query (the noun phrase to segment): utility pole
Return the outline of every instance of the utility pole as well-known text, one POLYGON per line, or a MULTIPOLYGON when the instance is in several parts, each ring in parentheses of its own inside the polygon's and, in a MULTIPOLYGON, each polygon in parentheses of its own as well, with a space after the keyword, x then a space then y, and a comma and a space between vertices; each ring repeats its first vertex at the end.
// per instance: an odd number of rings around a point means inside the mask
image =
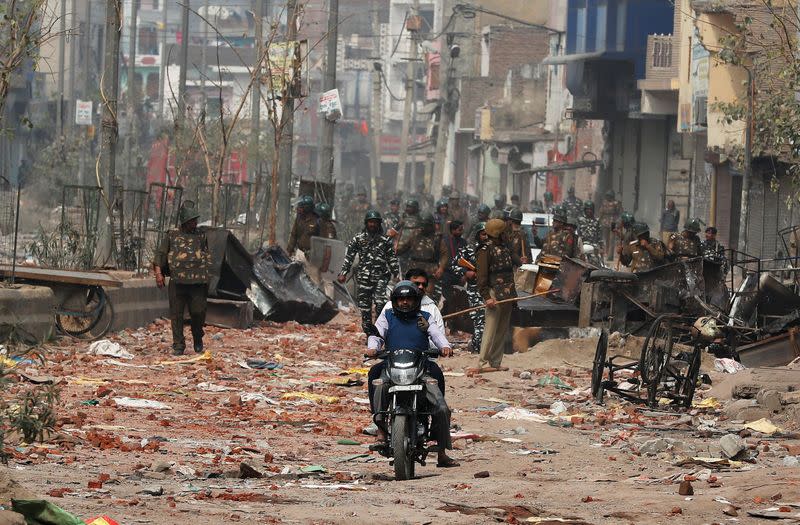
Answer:
MULTIPOLYGON (((264 5, 267 0, 254 0, 256 53, 254 66, 255 70, 251 95, 251 151, 254 157, 254 166, 255 180, 254 189, 250 196, 248 210, 258 210, 258 195, 262 186, 262 162, 260 152, 260 127, 261 91, 263 68, 262 58, 264 53, 263 28, 263 20, 265 13, 264 5)), ((254 216, 248 213, 245 228, 245 245, 247 244, 249 229, 254 216)), ((259 218, 261 223, 267 219, 263 216, 259 218)))
POLYGON ((741 201, 741 218, 739 226, 738 244, 737 248, 738 252, 747 253, 748 248, 748 232, 750 208, 750 192, 752 180, 752 130, 754 118, 754 81, 751 67, 745 67, 748 76, 747 89, 747 97, 748 109, 746 121, 744 153, 744 159, 741 201))
MULTIPOLYGON (((410 55, 408 59, 406 70, 405 93, 400 149, 396 180, 397 180, 397 189, 404 192, 407 190, 406 186, 406 165, 408 151, 409 133, 409 126, 411 115, 412 104, 416 102, 413 101, 415 77, 415 69, 417 57, 417 30, 412 31, 407 25, 410 41, 410 55)), ((406 23, 417 23, 417 19, 419 4, 419 0, 414 0, 411 17, 409 16, 406 23)))
POLYGON ((167 33, 168 15, 167 0, 160 0, 162 8, 162 22, 161 39, 160 62, 159 91, 158 116, 160 120, 164 118, 164 106, 166 94, 166 87, 167 83, 165 78, 167 69, 167 33))
POLYGON ((77 54, 78 44, 76 40, 78 24, 76 0, 72 0, 71 4, 70 29, 68 30, 70 39, 70 73, 68 97, 69 102, 69 111, 67 111, 67 121, 70 127, 75 127, 75 100, 77 99, 76 92, 76 74, 77 54))
POLYGON ((128 121, 128 127, 126 141, 126 174, 129 184, 132 179, 133 159, 133 152, 135 128, 135 114, 136 106, 134 98, 135 78, 135 65, 137 34, 137 24, 139 0, 131 0, 131 14, 129 28, 129 40, 127 78, 127 106, 126 110, 128 121))
MULTIPOLYGON (((442 69, 442 80, 440 84, 440 110, 436 144, 433 178, 430 189, 437 188, 441 188, 445 182, 445 174, 447 173, 446 164, 447 145, 449 138, 450 115, 452 102, 450 99, 450 85, 454 59, 457 58, 459 48, 453 45, 447 52, 447 67, 442 69)), ((445 49, 441 49, 440 69, 444 64, 445 49)))
POLYGON ((56 128, 59 135, 63 134, 63 109, 65 76, 66 18, 66 0, 60 0, 59 36, 58 57, 57 101, 56 114, 56 128))
POLYGON ((182 125, 186 115, 186 82, 188 63, 189 21, 190 0, 184 0, 184 4, 182 14, 182 36, 180 52, 180 68, 179 83, 178 106, 178 122, 182 125))
POLYGON ((277 232, 270 231, 270 245, 276 244, 276 234, 280 239, 281 243, 285 244, 289 234, 292 174, 294 99, 297 82, 300 78, 298 70, 300 66, 296 42, 297 36, 297 17, 296 0, 287 0, 286 6, 287 12, 287 26, 286 42, 291 45, 290 55, 293 62, 293 77, 286 80, 285 99, 282 103, 282 108, 280 125, 279 164, 276 216, 277 226, 277 232))
MULTIPOLYGON (((84 16, 85 20, 83 40, 83 65, 84 84, 82 98, 84 100, 91 100, 93 95, 92 90, 92 73, 93 69, 91 66, 92 62, 92 48, 91 44, 92 32, 92 27, 91 16, 92 12, 91 5, 91 0, 86 0, 84 16)), ((81 149, 79 159, 79 166, 78 183, 82 185, 86 184, 86 179, 87 149, 91 147, 88 141, 81 149)), ((81 128, 81 132, 86 138, 88 131, 81 128)))
MULTIPOLYGON (((204 111, 207 106, 206 79, 208 68, 207 50, 208 44, 209 32, 208 28, 209 26, 208 22, 204 22, 204 35, 203 44, 201 50, 201 79, 202 107, 204 111)), ((209 10, 210 4, 209 0, 205 0, 205 11, 204 15, 207 20, 209 19, 209 10)))
MULTIPOLYGON (((329 0, 329 9, 327 33, 326 67, 323 86, 323 91, 336 89, 337 46, 338 42, 338 14, 339 4, 338 0, 329 0)), ((322 181, 329 183, 333 181, 334 161, 334 135, 336 122, 323 117, 322 122, 322 139, 318 167, 319 175, 322 181)))
POLYGON ((111 207, 114 201, 114 188, 117 182, 115 168, 116 152, 118 133, 117 108, 119 85, 119 59, 122 8, 121 0, 107 0, 106 5, 105 39, 104 52, 104 64, 101 87, 103 96, 102 121, 101 125, 102 135, 101 149, 99 161, 99 176, 105 185, 105 195, 109 206, 107 210, 108 216, 108 240, 110 248, 109 254, 113 255, 115 250, 114 226, 111 207))
POLYGON ((380 15, 377 9, 373 9, 372 16, 373 49, 374 53, 373 88, 370 114, 371 118, 372 144, 371 167, 371 198, 370 202, 377 202, 377 182, 381 177, 381 146, 380 141, 382 125, 382 80, 380 39, 380 15))

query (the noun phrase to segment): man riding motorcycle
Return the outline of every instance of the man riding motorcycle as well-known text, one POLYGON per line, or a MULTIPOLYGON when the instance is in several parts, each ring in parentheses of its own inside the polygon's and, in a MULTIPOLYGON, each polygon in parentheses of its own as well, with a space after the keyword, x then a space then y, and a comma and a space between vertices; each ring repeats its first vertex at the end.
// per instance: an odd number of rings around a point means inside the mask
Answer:
MULTIPOLYGON (((428 350, 428 338, 432 340, 444 358, 452 355, 452 349, 443 332, 437 325, 430 322, 430 313, 421 310, 421 294, 412 282, 405 280, 397 284, 391 294, 392 309, 384 310, 374 324, 375 331, 368 337, 368 347, 367 356, 374 357, 383 349, 388 352, 404 349, 424 351, 428 350)), ((450 434, 450 411, 439 388, 435 378, 438 365, 432 361, 427 361, 428 372, 425 376, 426 398, 431 406, 434 434, 438 444, 438 457, 437 466, 446 468, 459 465, 446 454, 446 449, 452 449, 450 434)), ((386 409, 385 405, 388 400, 388 382, 380 380, 386 365, 384 360, 370 368, 368 376, 371 389, 371 405, 373 416, 386 409)), ((385 442, 385 423, 379 416, 376 422, 379 428, 378 443, 385 442)))

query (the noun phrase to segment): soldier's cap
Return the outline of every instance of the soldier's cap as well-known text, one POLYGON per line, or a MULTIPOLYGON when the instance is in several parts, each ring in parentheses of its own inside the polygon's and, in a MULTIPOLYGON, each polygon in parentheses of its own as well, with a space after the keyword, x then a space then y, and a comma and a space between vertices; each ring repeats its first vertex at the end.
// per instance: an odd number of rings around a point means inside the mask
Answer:
POLYGON ((179 210, 179 221, 181 225, 185 224, 193 219, 196 219, 200 217, 200 213, 196 209, 193 203, 185 203, 179 210))
POLYGON ((500 219, 492 219, 485 223, 485 230, 488 235, 493 238, 498 238, 506 228, 506 225, 504 221, 500 219))

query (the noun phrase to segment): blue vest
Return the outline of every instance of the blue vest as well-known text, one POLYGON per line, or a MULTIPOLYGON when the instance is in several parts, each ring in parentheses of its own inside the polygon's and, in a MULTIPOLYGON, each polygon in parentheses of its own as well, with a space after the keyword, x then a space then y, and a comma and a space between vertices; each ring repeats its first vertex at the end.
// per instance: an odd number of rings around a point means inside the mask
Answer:
MULTIPOLYGON (((395 315, 392 309, 388 309, 385 314, 387 321, 388 327, 385 333, 386 350, 390 352, 401 349, 415 349, 423 351, 428 349, 428 336, 427 331, 423 332, 417 325, 417 317, 407 320, 401 319, 395 315)), ((418 315, 429 321, 430 313, 421 310, 418 315)))

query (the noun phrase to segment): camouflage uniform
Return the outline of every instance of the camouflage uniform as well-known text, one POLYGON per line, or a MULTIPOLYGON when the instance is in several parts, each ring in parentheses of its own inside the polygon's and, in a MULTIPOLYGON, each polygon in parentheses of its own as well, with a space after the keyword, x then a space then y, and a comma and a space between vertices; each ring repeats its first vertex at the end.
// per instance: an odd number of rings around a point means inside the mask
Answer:
POLYGON ((387 231, 391 229, 398 231, 400 230, 400 224, 402 220, 401 214, 389 211, 383 215, 383 222, 385 230, 387 231))
POLYGON ((595 218, 591 218, 584 216, 578 217, 578 234, 582 239, 586 243, 599 248, 602 246, 603 240, 601 236, 601 230, 600 221, 595 218))
POLYGON ((712 241, 704 240, 700 242, 700 250, 703 257, 708 260, 721 264, 721 273, 724 277, 728 272, 728 263, 724 247, 717 240, 712 241))
POLYGON ((392 239, 380 233, 372 235, 364 231, 355 236, 348 244, 340 275, 346 275, 350 270, 357 255, 359 262, 355 270, 355 279, 357 286, 357 305, 361 312, 363 327, 372 322, 372 306, 378 315, 388 300, 388 285, 390 278, 400 273, 399 264, 395 254, 392 239))
MULTIPOLYGON (((484 303, 491 298, 499 301, 516 297, 516 290, 514 282, 512 253, 498 236, 490 238, 489 242, 478 249, 476 262, 477 272, 477 288, 484 303)), ((480 351, 479 362, 480 367, 492 366, 496 368, 500 366, 504 352, 505 336, 510 328, 511 313, 513 309, 513 304, 503 304, 486 311, 486 325, 480 351)), ((492 226, 490 221, 487 231, 492 226)))
POLYGON ((520 258, 524 256, 530 260, 530 244, 528 240, 526 232, 523 230, 513 231, 510 226, 503 234, 502 239, 511 252, 515 268, 521 266, 520 258))
POLYGON ((573 195, 568 197, 562 202, 562 206, 565 211, 567 216, 580 217, 582 214, 583 202, 577 198, 573 195))
MULTIPOLYGON (((450 267, 450 272, 462 280, 468 270, 458 265, 458 260, 462 258, 470 262, 474 267, 477 263, 477 251, 483 245, 476 241, 473 243, 466 243, 459 249, 455 257, 451 260, 450 267)), ((471 341, 473 352, 479 352, 481 346, 485 324, 485 313, 484 309, 480 309, 474 311, 469 314, 473 324, 473 335, 471 341)), ((465 288, 469 306, 472 308, 485 304, 480 294, 477 285, 477 277, 465 282, 465 288)))
POLYGON ((297 248, 307 255, 311 247, 311 236, 320 236, 320 218, 313 212, 307 212, 302 215, 298 214, 295 219, 290 234, 287 247, 287 251, 290 256, 294 255, 297 248))
POLYGON ((682 234, 673 234, 670 239, 670 243, 672 246, 670 250, 672 256, 678 259, 686 259, 698 257, 701 255, 700 241, 696 235, 687 238, 682 234))
POLYGON ((558 231, 554 230, 550 231, 543 243, 541 252, 539 258, 544 256, 565 257, 576 257, 580 255, 578 247, 577 235, 570 228, 566 226, 558 231))
POLYGON ((204 231, 196 229, 193 233, 180 230, 171 230, 163 238, 155 254, 153 265, 159 267, 163 275, 169 275, 168 293, 174 353, 179 354, 185 350, 184 323, 184 311, 188 306, 191 322, 191 327, 194 349, 199 353, 203 348, 203 328, 206 316, 210 259, 207 239, 204 231))
POLYGON ((319 222, 319 237, 330 239, 337 239, 337 230, 334 221, 329 219, 321 218, 319 222))
POLYGON ((420 268, 426 271, 429 276, 429 291, 432 284, 434 288, 427 294, 433 301, 438 304, 441 294, 441 284, 432 276, 438 267, 439 257, 440 236, 436 235, 433 230, 424 227, 419 229, 415 230, 414 234, 403 241, 398 245, 397 252, 398 256, 408 253, 409 257, 408 263, 411 268, 420 268))
POLYGON ((632 272, 635 273, 646 271, 662 264, 665 258, 666 250, 662 242, 654 238, 649 238, 649 247, 643 248, 638 242, 635 244, 626 244, 623 248, 620 258, 620 262, 625 266, 629 266, 632 272))

